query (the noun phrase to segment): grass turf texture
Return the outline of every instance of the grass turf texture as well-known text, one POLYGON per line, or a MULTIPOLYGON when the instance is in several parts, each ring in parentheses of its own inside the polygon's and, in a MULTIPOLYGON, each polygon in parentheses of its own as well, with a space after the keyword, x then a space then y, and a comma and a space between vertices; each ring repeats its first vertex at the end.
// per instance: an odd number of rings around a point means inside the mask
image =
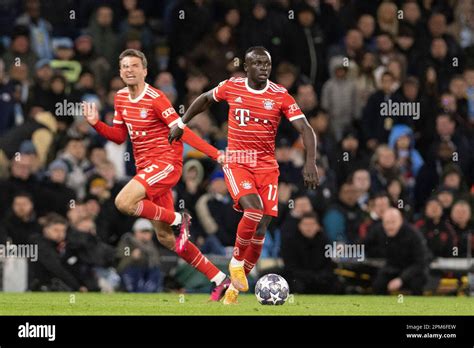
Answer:
POLYGON ((420 297, 404 296, 403 303, 399 303, 398 296, 336 296, 314 295, 294 295, 293 303, 287 303, 282 306, 264 306, 259 304, 254 295, 248 294, 239 296, 239 305, 225 306, 220 303, 207 303, 208 295, 200 294, 185 294, 184 297, 177 294, 126 294, 120 293, 110 294, 76 293, 74 299, 70 293, 0 293, 0 315, 153 315, 287 315, 463 315, 474 315, 474 299, 464 297, 420 297), (69 303, 72 299, 76 303, 69 303))

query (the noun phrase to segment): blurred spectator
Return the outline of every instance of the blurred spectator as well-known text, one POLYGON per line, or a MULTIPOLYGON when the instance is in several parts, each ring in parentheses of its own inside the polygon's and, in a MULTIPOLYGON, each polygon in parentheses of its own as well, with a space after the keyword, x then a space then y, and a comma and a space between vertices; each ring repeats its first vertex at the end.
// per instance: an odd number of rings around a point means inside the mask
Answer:
POLYGON ((441 179, 444 168, 448 165, 452 165, 453 155, 455 149, 454 144, 449 141, 442 141, 438 143, 434 158, 428 158, 427 160, 420 170, 416 179, 415 194, 415 207, 417 211, 420 208, 435 188, 441 179))
POLYGON ((393 94, 392 86, 394 82, 394 76, 389 72, 382 73, 381 84, 381 88, 372 94, 369 98, 363 112, 361 121, 362 125, 363 133, 367 148, 373 152, 378 144, 387 142, 389 133, 394 121, 392 117, 388 116, 381 116, 381 104, 390 100, 397 101, 393 94))
POLYGON ((145 14, 143 10, 138 8, 130 9, 127 15, 127 19, 120 24, 121 42, 127 34, 131 32, 135 32, 141 43, 143 49, 148 52, 150 50, 153 43, 153 38, 152 33, 146 22, 145 14))
POLYGON ((366 249, 367 257, 379 258, 384 256, 383 248, 386 246, 384 245, 385 239, 385 235, 383 231, 381 221, 384 214, 392 205, 387 194, 383 192, 381 192, 371 196, 368 203, 368 215, 360 225, 359 227, 358 234, 366 249))
POLYGON ((326 247, 329 243, 319 222, 318 219, 314 213, 305 213, 299 221, 297 230, 293 232, 292 238, 282 245, 281 253, 285 266, 286 277, 293 292, 298 293, 336 293, 341 292, 341 285, 333 271, 335 267, 330 258, 326 256, 326 247))
POLYGON ((11 37, 11 43, 9 49, 4 54, 2 58, 5 63, 6 70, 10 70, 12 66, 18 66, 23 65, 26 67, 33 67, 35 64, 38 58, 31 48, 30 42, 29 29, 23 26, 16 26, 13 30, 11 37))
POLYGON ((371 180, 370 174, 368 170, 360 168, 354 171, 349 177, 347 181, 353 184, 355 189, 357 190, 357 203, 359 207, 362 211, 367 211, 367 206, 370 194, 371 180))
POLYGON ((158 250, 152 239, 154 230, 152 224, 147 219, 138 219, 133 226, 133 233, 127 233, 121 239, 117 248, 117 255, 119 262, 117 269, 122 278, 123 286, 127 292, 160 292, 163 288, 163 276, 159 267, 159 255, 158 250))
POLYGON ((326 232, 330 242, 357 243, 358 239, 357 230, 359 225, 363 219, 362 212, 357 204, 358 192, 352 183, 343 183, 340 188, 337 201, 328 208, 322 221, 326 232))
POLYGON ((40 225, 38 224, 36 214, 34 210, 33 198, 28 192, 18 192, 13 198, 11 208, 2 222, 0 228, 0 244, 5 244, 6 240, 8 240, 14 244, 27 244, 32 236, 40 233, 40 225))
POLYGON ((85 196, 85 184, 87 180, 86 172, 90 167, 90 163, 86 157, 86 147, 83 140, 79 138, 70 138, 67 143, 63 153, 57 158, 65 163, 68 169, 68 172, 66 185, 75 191, 78 198, 81 199, 85 196))
POLYGON ((226 79, 229 75, 240 67, 239 61, 236 61, 237 55, 237 48, 232 36, 231 27, 227 25, 222 24, 217 26, 211 34, 202 40, 201 44, 188 54, 189 65, 200 70, 209 77, 209 85, 214 86, 226 79))
POLYGON ((280 178, 286 182, 292 183, 299 187, 303 187, 302 175, 301 174, 302 168, 295 165, 294 160, 294 156, 292 155, 292 151, 291 144, 287 138, 281 138, 276 141, 275 157, 278 163, 280 172, 280 178))
POLYGON ((397 124, 392 129, 389 136, 389 146, 394 150, 397 162, 397 166, 400 170, 400 174, 405 184, 408 188, 413 189, 415 185, 415 179, 424 162, 419 152, 415 148, 415 142, 412 129, 406 125, 401 124, 397 124))
POLYGON ((374 71, 376 66, 376 55, 372 52, 365 52, 362 57, 360 68, 358 74, 355 79, 356 91, 356 103, 355 114, 358 120, 361 117, 363 108, 364 108, 370 96, 375 92, 377 88, 374 71))
POLYGON ((323 85, 321 97, 321 106, 328 111, 331 122, 331 127, 334 133, 336 140, 341 140, 344 129, 351 124, 355 116, 355 111, 354 106, 356 103, 356 86, 353 80, 348 78, 347 73, 348 69, 344 64, 342 60, 338 62, 333 59, 330 66, 331 72, 331 78, 323 85))
POLYGON ((425 242, 420 234, 409 226, 403 219, 401 214, 396 208, 389 208, 384 214, 382 219, 383 229, 386 235, 386 241, 384 251, 384 255, 386 258, 386 265, 379 270, 373 282, 373 289, 376 294, 384 294, 404 290, 408 290, 414 295, 421 295, 427 280, 427 258, 425 242))
POLYGON ((196 213, 200 223, 206 233, 205 242, 201 248, 202 252, 207 253, 225 255, 225 247, 233 247, 235 240, 236 233, 239 220, 239 214, 233 208, 233 202, 229 195, 226 187, 223 173, 219 170, 214 172, 210 179, 208 193, 202 195, 196 203, 196 213))
POLYGON ((416 222, 416 225, 425 238, 430 252, 430 259, 433 259, 437 257, 453 257, 454 248, 453 247, 457 245, 457 238, 452 228, 443 217, 443 208, 440 201, 435 198, 431 198, 427 202, 425 206, 423 217, 416 222))
MULTIPOLYGON (((289 53, 290 61, 300 69, 301 73, 307 77, 312 85, 320 87, 320 81, 325 80, 328 73, 326 67, 324 49, 330 39, 326 37, 322 24, 318 17, 324 16, 321 12, 317 15, 313 8, 308 5, 302 5, 297 11, 295 25, 290 29, 289 48, 289 53)), ((326 4, 320 4, 327 12, 330 7, 326 4)), ((333 22, 331 26, 337 27, 337 24, 333 22)))
POLYGON ((377 12, 377 25, 379 30, 387 32, 394 36, 398 35, 398 29, 399 23, 397 13, 398 12, 397 5, 391 2, 384 2, 379 5, 377 12))
POLYGON ((57 39, 53 42, 54 52, 54 59, 50 63, 51 67, 55 70, 59 70, 65 78, 67 82, 73 84, 77 82, 83 67, 81 66, 80 62, 75 59, 75 54, 73 41, 67 37, 57 39))
POLYGON ((376 148, 374 155, 372 156, 370 168, 371 178, 371 192, 377 192, 387 190, 388 183, 393 179, 399 177, 399 172, 394 151, 389 147, 385 145, 381 145, 376 148))
POLYGON ((458 243, 458 253, 457 253, 459 257, 467 257, 468 251, 468 239, 469 233, 471 236, 471 255, 474 248, 474 239, 472 236, 472 232, 474 228, 474 222, 472 219, 471 207, 468 202, 463 200, 458 200, 452 207, 450 215, 450 221, 451 225, 455 232, 458 243))
POLYGON ((339 145, 336 156, 335 170, 336 172, 338 185, 340 185, 346 181, 349 174, 360 168, 367 168, 369 164, 369 158, 365 152, 361 149, 360 142, 360 133, 354 128, 349 128, 344 131, 343 137, 339 145))
POLYGON ((5 65, 4 61, 0 58, 0 94, 2 97, 0 100, 0 111, 2 115, 0 119, 0 136, 9 129, 16 125, 18 125, 15 116, 15 104, 13 99, 14 97, 14 84, 9 80, 5 70, 5 65))
POLYGON ((117 36, 112 27, 113 20, 114 18, 112 9, 106 5, 98 6, 95 13, 90 19, 89 25, 86 31, 93 39, 93 46, 96 53, 100 56, 102 56, 114 67, 118 67, 118 61, 117 57, 118 51, 117 47, 118 41, 117 36))
POLYGON ((35 262, 30 262, 29 272, 30 282, 30 289, 34 291, 77 291, 86 292, 88 289, 76 273, 78 258, 69 249, 66 240, 67 221, 62 217, 54 213, 50 213, 44 218, 43 223, 42 233, 31 238, 31 242, 38 245, 38 260, 35 262))
POLYGON ((375 20, 373 16, 369 14, 362 14, 357 21, 357 29, 359 29, 363 36, 365 49, 372 51, 375 49, 375 42, 374 35, 376 27, 375 24, 375 20))
POLYGON ((67 187, 66 184, 68 172, 68 167, 62 160, 55 160, 48 166, 48 170, 45 178, 42 183, 43 187, 49 189, 54 195, 54 200, 47 203, 51 210, 65 217, 72 202, 76 200, 76 195, 75 191, 67 187))
POLYGON ((15 24, 25 26, 29 28, 32 48, 39 59, 52 59, 53 55, 51 41, 52 26, 47 20, 41 17, 41 7, 40 0, 27 0, 25 3, 25 13, 18 17, 15 24))

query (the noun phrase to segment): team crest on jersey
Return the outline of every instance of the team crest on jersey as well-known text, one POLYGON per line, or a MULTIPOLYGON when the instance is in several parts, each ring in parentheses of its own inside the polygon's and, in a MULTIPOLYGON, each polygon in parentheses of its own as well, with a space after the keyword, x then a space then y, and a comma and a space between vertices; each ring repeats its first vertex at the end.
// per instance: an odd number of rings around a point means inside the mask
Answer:
POLYGON ((245 189, 251 189, 252 187, 252 183, 246 180, 244 181, 243 181, 239 184, 245 189))
POLYGON ((263 105, 266 110, 272 110, 275 103, 273 100, 272 100, 267 99, 263 101, 263 105))
POLYGON ((140 117, 143 118, 143 119, 147 117, 147 110, 143 108, 143 109, 140 110, 140 117))

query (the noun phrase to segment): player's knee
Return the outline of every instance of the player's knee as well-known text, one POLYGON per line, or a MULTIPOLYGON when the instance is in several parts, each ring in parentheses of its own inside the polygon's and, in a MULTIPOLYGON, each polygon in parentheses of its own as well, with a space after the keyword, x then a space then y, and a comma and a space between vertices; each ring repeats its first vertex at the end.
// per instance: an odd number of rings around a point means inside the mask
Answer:
POLYGON ((245 218, 250 219, 258 223, 260 223, 260 222, 263 217, 263 209, 261 208, 248 208, 244 209, 244 217, 247 217, 245 218))
POLYGON ((115 205, 119 211, 123 213, 128 215, 132 215, 134 213, 132 205, 130 201, 124 196, 119 194, 119 195, 116 196, 115 201, 115 205))

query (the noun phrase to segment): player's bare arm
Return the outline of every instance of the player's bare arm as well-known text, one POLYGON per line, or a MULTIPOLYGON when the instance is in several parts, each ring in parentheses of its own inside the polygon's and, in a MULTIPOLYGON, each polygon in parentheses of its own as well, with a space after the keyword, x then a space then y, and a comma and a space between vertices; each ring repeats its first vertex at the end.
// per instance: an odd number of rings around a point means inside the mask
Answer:
MULTIPOLYGON (((182 122, 186 125, 193 117, 206 110, 212 105, 215 101, 212 94, 212 89, 202 94, 197 98, 194 101, 187 110, 182 118, 182 122)), ((184 131, 183 132, 184 127, 180 129, 179 125, 174 125, 170 130, 168 139, 170 144, 175 140, 179 140, 182 136, 184 131)))
POLYGON ((311 189, 315 189, 319 182, 319 176, 316 164, 316 136, 313 129, 309 124, 306 118, 302 118, 295 120, 291 123, 295 128, 302 136, 306 154, 305 158, 305 162, 303 170, 303 174, 305 186, 311 189))

